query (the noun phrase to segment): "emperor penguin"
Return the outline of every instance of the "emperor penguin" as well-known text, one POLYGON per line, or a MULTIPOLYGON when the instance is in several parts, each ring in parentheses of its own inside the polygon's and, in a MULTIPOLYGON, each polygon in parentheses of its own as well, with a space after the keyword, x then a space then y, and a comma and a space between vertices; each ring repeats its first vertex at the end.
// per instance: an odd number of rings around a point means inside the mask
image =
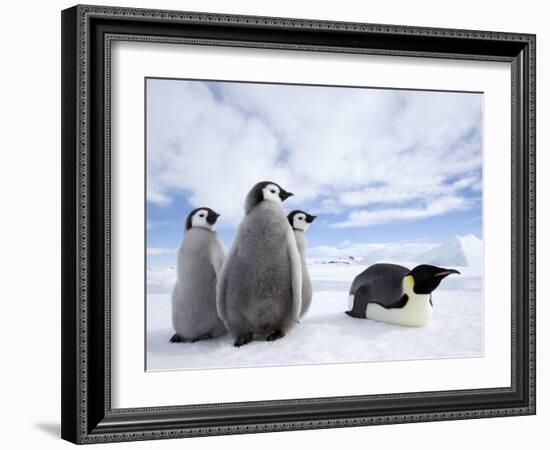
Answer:
POLYGON ((305 232, 314 220, 317 217, 300 210, 294 210, 288 214, 287 218, 293 230, 301 259, 302 275, 302 306, 300 314, 300 317, 304 316, 307 312, 311 304, 312 298, 312 285, 307 266, 307 262, 305 256, 305 251, 307 246, 307 242, 305 236, 305 232))
POLYGON ((460 274, 457 270, 443 268, 425 264, 417 266, 410 270, 403 266, 392 264, 376 264, 369 267, 355 278, 349 291, 349 310, 346 314, 355 318, 369 319, 403 326, 416 327, 426 326, 431 320, 433 304, 432 299, 432 293, 444 278, 451 274, 460 274))
POLYGON ((294 235, 282 207, 282 202, 293 194, 285 190, 275 182, 263 181, 253 186, 245 199, 245 215, 237 230, 236 235, 223 266, 218 283, 217 307, 219 316, 224 320, 228 330, 234 339, 234 346, 239 347, 252 341, 255 336, 262 336, 271 341, 284 337, 287 332, 297 321, 301 311, 302 295, 302 275, 300 257, 294 235))
POLYGON ((201 207, 190 212, 186 220, 184 235, 177 256, 177 280, 172 295, 172 321, 175 334, 170 338, 170 343, 187 342, 194 342, 222 335, 226 330, 223 322, 218 316, 216 306, 216 283, 225 255, 225 251, 222 243, 213 228, 220 214, 209 208, 201 207))

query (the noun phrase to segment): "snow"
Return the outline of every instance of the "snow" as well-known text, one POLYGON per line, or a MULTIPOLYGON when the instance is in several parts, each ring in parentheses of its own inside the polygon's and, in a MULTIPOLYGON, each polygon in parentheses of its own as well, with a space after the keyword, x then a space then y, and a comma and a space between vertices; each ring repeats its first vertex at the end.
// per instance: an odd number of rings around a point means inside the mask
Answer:
POLYGON ((171 293, 176 281, 176 266, 170 266, 168 267, 147 267, 147 295, 152 294, 171 293))
MULTIPOLYGON (((255 341, 240 348, 234 348, 230 336, 189 344, 170 344, 169 339, 173 332, 171 328, 170 291, 175 279, 175 268, 148 268, 147 324, 147 370, 161 370, 268 366, 424 359, 438 358, 479 357, 483 355, 483 312, 481 266, 446 266, 460 270, 461 274, 447 277, 433 294, 434 311, 432 322, 424 328, 409 328, 352 318, 343 313, 347 308, 348 289, 354 277, 369 265, 359 258, 334 257, 330 258, 314 258, 308 262, 314 293, 313 301, 309 312, 284 338, 274 342, 255 341)), ((392 261, 411 268, 418 263, 410 261, 392 261)))

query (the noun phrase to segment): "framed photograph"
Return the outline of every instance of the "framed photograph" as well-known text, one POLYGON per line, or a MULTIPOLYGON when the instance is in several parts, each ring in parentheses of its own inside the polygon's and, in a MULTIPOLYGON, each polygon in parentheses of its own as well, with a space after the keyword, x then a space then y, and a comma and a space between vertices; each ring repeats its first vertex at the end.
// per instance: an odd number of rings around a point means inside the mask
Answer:
POLYGON ((62 11, 62 437, 78 444, 535 414, 535 35, 91 6, 77 6, 62 11))

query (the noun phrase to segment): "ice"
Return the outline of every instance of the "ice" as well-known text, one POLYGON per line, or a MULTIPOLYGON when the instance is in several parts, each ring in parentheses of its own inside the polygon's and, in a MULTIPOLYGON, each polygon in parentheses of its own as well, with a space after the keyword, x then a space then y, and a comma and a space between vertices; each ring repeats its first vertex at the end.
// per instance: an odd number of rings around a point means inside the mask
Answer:
POLYGON ((445 243, 418 255, 417 259, 427 264, 444 266, 451 265, 457 266, 480 267, 482 263, 483 248, 481 240, 471 234, 464 236, 457 236, 445 243))
POLYGON ((346 242, 337 247, 321 246, 308 249, 307 254, 309 261, 317 263, 342 262, 347 261, 348 264, 360 262, 369 265, 379 262, 389 262, 406 261, 444 266, 459 266, 480 267, 482 263, 483 248, 482 241, 472 234, 457 236, 442 244, 435 244, 421 241, 417 242, 404 242, 365 244, 353 244, 346 242))

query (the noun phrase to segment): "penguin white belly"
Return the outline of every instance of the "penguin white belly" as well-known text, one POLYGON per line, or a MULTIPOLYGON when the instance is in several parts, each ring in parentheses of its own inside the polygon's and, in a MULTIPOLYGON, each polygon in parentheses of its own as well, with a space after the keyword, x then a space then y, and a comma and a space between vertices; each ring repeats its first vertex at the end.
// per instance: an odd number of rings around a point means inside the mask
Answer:
POLYGON ((413 327, 419 327, 427 325, 431 321, 432 315, 432 306, 430 302, 430 295, 418 295, 410 296, 405 306, 401 308, 386 308, 376 303, 367 303, 366 318, 382 322, 399 325, 413 327))

